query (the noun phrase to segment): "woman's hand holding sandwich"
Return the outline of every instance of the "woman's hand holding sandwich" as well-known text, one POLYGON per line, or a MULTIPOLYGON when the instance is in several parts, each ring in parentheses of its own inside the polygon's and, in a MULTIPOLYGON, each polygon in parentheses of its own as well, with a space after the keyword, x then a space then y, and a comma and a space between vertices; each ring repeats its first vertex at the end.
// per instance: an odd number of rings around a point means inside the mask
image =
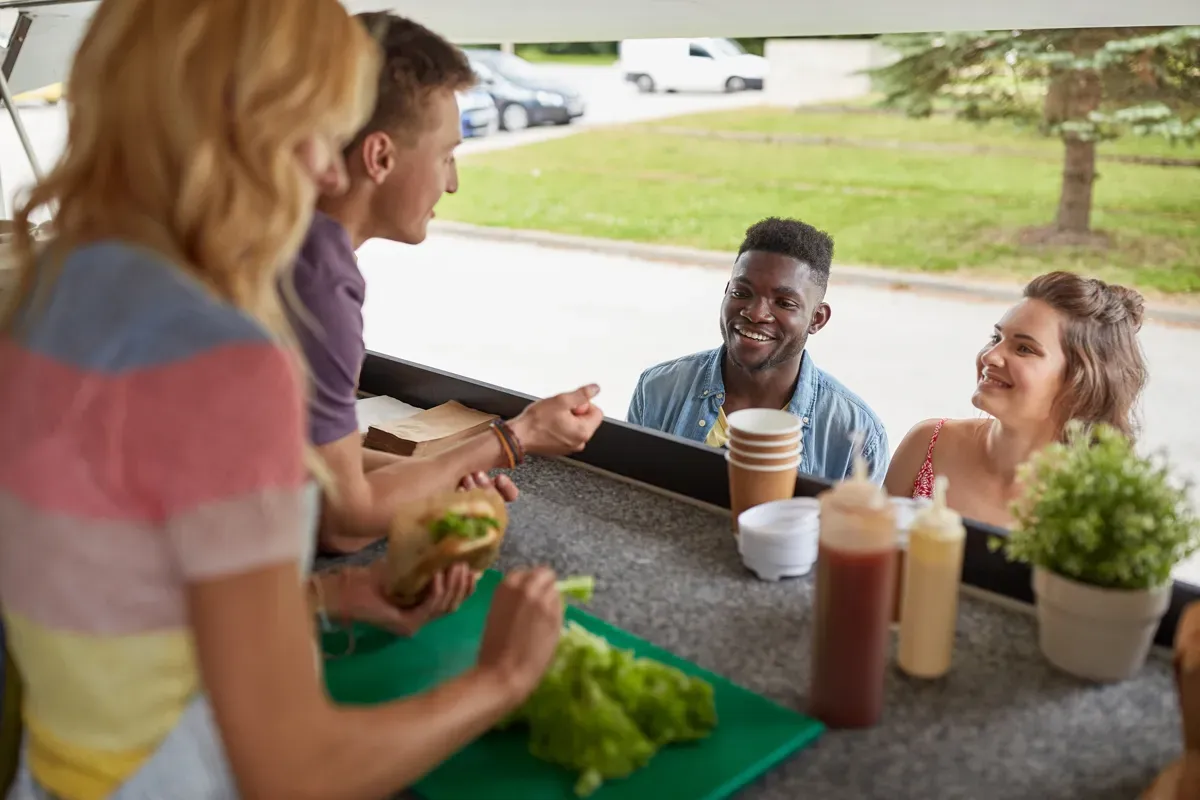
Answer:
POLYGON ((603 411, 590 401, 599 393, 599 386, 592 384, 573 391, 536 401, 507 424, 526 452, 544 456, 561 456, 581 452, 603 420, 603 411))
POLYGON ((476 576, 466 564, 458 563, 433 576, 427 593, 418 605, 408 608, 400 608, 388 597, 386 563, 382 559, 369 566, 352 566, 315 576, 322 584, 321 589, 326 602, 326 613, 332 618, 368 623, 403 636, 412 636, 425 624, 454 611, 476 590, 476 576))
POLYGON ((499 475, 494 478, 482 471, 476 471, 465 476, 460 482, 458 488, 462 491, 468 491, 475 488, 494 488, 506 502, 510 503, 515 501, 519 495, 519 491, 511 479, 506 475, 499 475))

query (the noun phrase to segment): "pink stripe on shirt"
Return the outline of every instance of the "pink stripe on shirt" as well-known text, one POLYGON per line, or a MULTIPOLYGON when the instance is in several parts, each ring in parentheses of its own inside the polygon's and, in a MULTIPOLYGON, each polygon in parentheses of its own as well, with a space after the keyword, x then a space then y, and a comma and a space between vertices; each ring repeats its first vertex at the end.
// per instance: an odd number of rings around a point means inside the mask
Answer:
POLYGON ((264 489, 295 489, 305 480, 302 452, 305 432, 304 411, 295 370, 285 352, 267 341, 222 345, 190 359, 113 376, 84 372, 2 341, 0 360, 10 375, 20 375, 21 389, 5 391, 5 411, 21 424, 0 424, 0 486, 36 508, 90 518, 156 521, 212 501, 264 489))

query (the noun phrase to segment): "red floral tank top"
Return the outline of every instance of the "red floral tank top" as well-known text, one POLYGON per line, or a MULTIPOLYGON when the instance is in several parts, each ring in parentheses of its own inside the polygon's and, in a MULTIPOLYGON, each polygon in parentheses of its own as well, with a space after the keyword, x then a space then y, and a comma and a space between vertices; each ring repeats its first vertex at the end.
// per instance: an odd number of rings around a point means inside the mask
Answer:
POLYGON ((933 469, 932 458, 935 445, 946 419, 942 418, 936 424, 929 443, 925 460, 914 481, 912 498, 932 498, 935 474, 933 469))

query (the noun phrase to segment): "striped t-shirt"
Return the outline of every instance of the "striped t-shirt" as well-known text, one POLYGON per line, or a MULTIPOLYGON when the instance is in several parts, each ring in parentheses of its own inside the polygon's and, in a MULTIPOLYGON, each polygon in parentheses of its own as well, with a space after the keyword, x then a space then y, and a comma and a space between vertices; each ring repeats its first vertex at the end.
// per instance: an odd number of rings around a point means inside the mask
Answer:
POLYGON ((105 798, 148 759, 201 688, 186 615, 184 585, 303 559, 311 529, 305 494, 303 397, 292 360, 253 319, 206 292, 199 283, 160 256, 122 243, 105 242, 76 249, 65 259, 50 290, 35 298, 25 325, 0 337, 0 599, 9 647, 25 684, 23 713, 28 739, 27 764, 38 784, 64 800, 105 798))

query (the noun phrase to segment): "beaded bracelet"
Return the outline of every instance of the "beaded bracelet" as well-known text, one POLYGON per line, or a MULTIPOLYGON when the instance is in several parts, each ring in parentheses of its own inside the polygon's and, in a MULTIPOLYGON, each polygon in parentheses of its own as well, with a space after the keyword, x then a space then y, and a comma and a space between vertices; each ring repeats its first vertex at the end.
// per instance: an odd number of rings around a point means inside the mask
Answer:
POLYGON ((509 425, 501 420, 494 420, 490 427, 499 439, 503 451, 509 463, 508 467, 512 468, 522 463, 525 459, 524 449, 518 439, 513 433, 509 425))
POLYGON ((514 450, 516 463, 519 464, 525 462, 526 454, 522 443, 513 431, 511 427, 506 421, 501 424, 501 429, 507 437, 510 447, 514 450))

